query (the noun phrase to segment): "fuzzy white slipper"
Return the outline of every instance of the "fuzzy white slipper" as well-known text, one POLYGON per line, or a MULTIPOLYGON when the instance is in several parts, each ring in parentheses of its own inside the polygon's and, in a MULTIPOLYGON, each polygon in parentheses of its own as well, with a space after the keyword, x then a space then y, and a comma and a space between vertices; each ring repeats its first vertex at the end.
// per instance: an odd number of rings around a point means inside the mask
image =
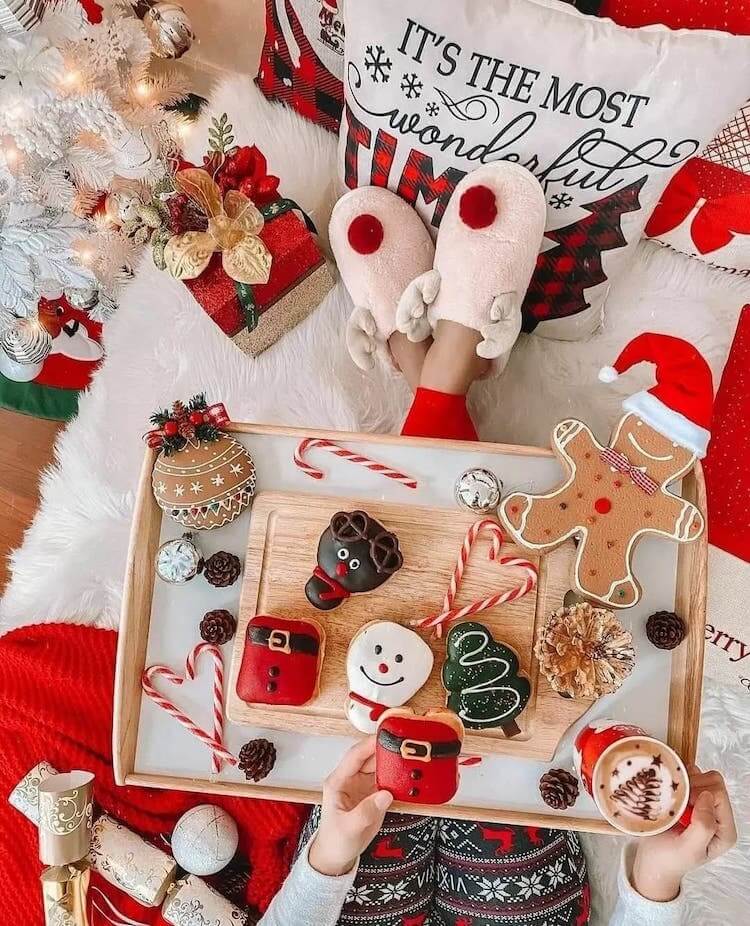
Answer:
MULTIPOLYGON (((396 308, 404 291, 416 277, 433 276, 434 245, 427 229, 416 211, 394 193, 379 187, 364 187, 346 193, 334 207, 329 229, 330 242, 342 278, 353 300, 355 307, 348 322, 346 336, 348 348, 356 364, 363 370, 370 370, 377 360, 393 366, 388 340, 396 329, 396 308)), ((436 293, 437 288, 424 284, 427 295, 436 293)))
POLYGON ((429 335, 440 319, 459 323, 480 333, 483 339, 477 346, 477 356, 494 361, 495 370, 503 369, 521 328, 521 306, 533 272, 545 228, 546 204, 541 186, 531 173, 519 165, 508 162, 495 162, 470 173, 459 183, 450 201, 438 235, 433 271, 417 279, 405 290, 397 309, 396 324, 411 340, 421 340, 429 335))

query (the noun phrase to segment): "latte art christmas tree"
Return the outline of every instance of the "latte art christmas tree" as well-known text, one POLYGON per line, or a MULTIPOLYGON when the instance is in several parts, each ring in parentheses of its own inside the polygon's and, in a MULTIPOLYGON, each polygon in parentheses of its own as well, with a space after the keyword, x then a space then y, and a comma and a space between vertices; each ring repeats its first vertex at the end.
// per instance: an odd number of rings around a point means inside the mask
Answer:
POLYGON ((637 773, 614 791, 611 799, 631 814, 648 821, 655 821, 660 799, 660 783, 655 769, 653 767, 643 769, 637 773))
POLYGON ((507 736, 517 735, 521 732, 516 720, 528 703, 531 691, 530 681, 519 674, 519 659, 510 647, 494 640, 489 630, 479 622, 465 622, 451 629, 447 639, 447 660, 443 668, 443 683, 448 692, 447 706, 456 713, 468 729, 487 729, 500 727, 507 736))

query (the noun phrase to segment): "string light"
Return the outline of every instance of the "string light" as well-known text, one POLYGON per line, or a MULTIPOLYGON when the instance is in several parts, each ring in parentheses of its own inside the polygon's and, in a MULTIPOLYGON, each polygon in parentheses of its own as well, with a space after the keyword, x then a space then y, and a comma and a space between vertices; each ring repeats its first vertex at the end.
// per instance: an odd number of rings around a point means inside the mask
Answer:
POLYGON ((75 86, 80 83, 81 77, 80 73, 76 70, 69 70, 64 74, 62 83, 66 86, 71 87, 75 86))
POLYGON ((135 86, 135 94, 140 98, 145 100, 151 95, 152 91, 151 85, 146 81, 139 81, 135 86))

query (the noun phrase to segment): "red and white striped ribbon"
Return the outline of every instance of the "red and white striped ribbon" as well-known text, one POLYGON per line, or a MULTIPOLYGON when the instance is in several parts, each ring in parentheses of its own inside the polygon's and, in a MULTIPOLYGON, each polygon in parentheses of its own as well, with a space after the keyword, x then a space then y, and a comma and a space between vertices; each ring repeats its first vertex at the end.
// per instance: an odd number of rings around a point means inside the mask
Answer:
POLYGON ((442 612, 434 616, 410 622, 412 625, 424 629, 433 628, 437 637, 442 636, 443 627, 453 622, 525 596, 535 587, 538 575, 537 568, 527 560, 514 557, 499 557, 500 547, 503 541, 502 531, 498 523, 490 519, 484 519, 473 524, 469 529, 464 539, 448 589, 444 598, 442 612), (489 553, 489 560, 498 562, 502 566, 522 568, 526 574, 525 580, 513 588, 476 601, 461 608, 454 608, 455 602, 472 549, 482 531, 491 531, 492 541, 489 553))
POLYGON ((142 676, 142 688, 146 695, 213 751, 213 773, 220 773, 223 761, 235 765, 238 761, 226 748, 223 741, 224 735, 224 696, 223 691, 224 669, 222 652, 218 646, 204 642, 197 645, 188 655, 185 666, 185 675, 180 675, 168 666, 156 664, 145 669, 142 676), (154 683, 155 678, 163 678, 175 685, 182 685, 186 678, 192 680, 196 677, 196 662, 203 653, 211 655, 214 665, 213 700, 213 735, 208 733, 155 688, 154 683))
POLYGON ((341 446, 330 440, 319 438, 304 438, 297 447, 294 454, 294 462, 307 475, 314 479, 321 480, 325 478, 325 473, 305 460, 304 458, 308 451, 315 449, 323 449, 338 457, 362 466, 385 477, 398 482, 411 489, 416 489, 419 485, 414 478, 379 462, 341 446))

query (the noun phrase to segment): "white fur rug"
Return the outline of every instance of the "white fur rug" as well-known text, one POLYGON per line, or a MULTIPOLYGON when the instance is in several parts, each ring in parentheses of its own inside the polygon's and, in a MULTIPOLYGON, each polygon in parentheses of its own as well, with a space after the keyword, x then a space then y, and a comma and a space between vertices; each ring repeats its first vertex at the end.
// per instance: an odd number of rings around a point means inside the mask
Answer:
MULTIPOLYGON (((107 359, 89 392, 81 400, 79 414, 57 441, 55 464, 43 475, 41 508, 20 549, 11 555, 13 577, 0 607, 0 631, 31 622, 65 620, 116 628, 134 495, 149 413, 174 398, 205 390, 212 401, 223 400, 234 419, 382 432, 397 431, 409 402, 406 388, 387 374, 364 377, 349 360, 343 340, 344 322, 352 305, 340 285, 314 314, 256 361, 242 355, 202 312, 183 285, 144 263, 119 312, 104 331, 107 359)), ((483 439, 544 444, 554 422, 572 413, 585 419, 604 436, 617 416, 621 397, 648 383, 648 373, 608 387, 597 385, 598 367, 611 363, 624 344, 642 330, 659 330, 688 338, 703 351, 719 379, 740 307, 750 300, 750 285, 721 275, 690 259, 652 244, 642 244, 629 277, 612 288, 601 330, 587 342, 561 342, 524 336, 501 379, 478 385, 471 399, 483 439)), ((257 142, 268 156, 270 169, 281 176, 284 192, 302 204, 323 230, 335 195, 335 139, 283 108, 266 102, 246 79, 232 79, 217 89, 212 109, 229 113, 239 143, 257 142)), ((710 688, 705 694, 701 762, 724 770, 747 831, 750 811, 739 806, 750 785, 750 722, 747 705, 733 692, 710 688)), ((746 923, 750 899, 747 876, 750 853, 748 842, 690 881, 690 924, 746 923)), ((616 840, 600 838, 589 841, 597 923, 605 923, 614 895, 616 840)), ((204 126, 194 130, 189 153, 198 158, 205 144, 204 126)))

